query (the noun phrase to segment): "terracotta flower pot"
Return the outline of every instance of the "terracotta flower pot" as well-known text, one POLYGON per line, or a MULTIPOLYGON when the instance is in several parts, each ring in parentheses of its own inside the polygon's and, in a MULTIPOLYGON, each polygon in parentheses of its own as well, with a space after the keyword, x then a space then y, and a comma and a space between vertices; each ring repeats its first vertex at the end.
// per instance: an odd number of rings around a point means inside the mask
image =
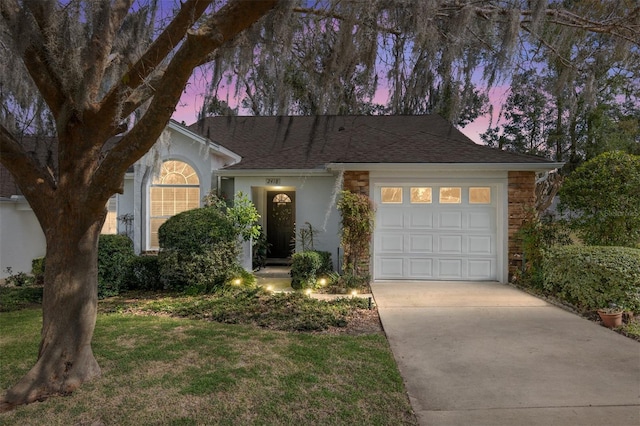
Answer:
POLYGON ((614 328, 622 326, 622 312, 608 313, 598 309, 598 313, 605 326, 609 328, 614 328))

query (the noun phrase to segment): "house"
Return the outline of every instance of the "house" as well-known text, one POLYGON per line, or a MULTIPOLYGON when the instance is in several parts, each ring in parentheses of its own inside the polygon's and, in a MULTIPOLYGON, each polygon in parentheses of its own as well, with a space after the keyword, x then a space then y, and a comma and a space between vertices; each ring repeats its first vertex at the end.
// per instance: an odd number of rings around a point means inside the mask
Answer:
MULTIPOLYGON (((126 176, 124 193, 113 198, 105 230, 129 233, 138 252, 158 250, 157 228, 170 216, 180 211, 198 206, 202 197, 213 188, 221 196, 230 198, 241 191, 253 201, 261 215, 261 223, 272 246, 270 257, 285 258, 290 255, 292 239, 300 228, 311 226, 315 231, 314 248, 331 252, 336 268, 340 256, 339 215, 334 204, 342 188, 368 195, 376 206, 375 230, 371 248, 370 272, 374 280, 488 280, 506 282, 510 273, 521 264, 521 249, 515 236, 529 207, 533 205, 536 173, 550 171, 561 165, 541 158, 502 151, 476 144, 436 114, 417 116, 339 116, 211 117, 187 127, 172 121, 152 151, 140 160, 126 176)), ((251 268, 251 251, 247 242, 244 248, 243 266, 251 268)), ((14 198, 0 198, 0 209, 6 203, 21 204, 14 198)))

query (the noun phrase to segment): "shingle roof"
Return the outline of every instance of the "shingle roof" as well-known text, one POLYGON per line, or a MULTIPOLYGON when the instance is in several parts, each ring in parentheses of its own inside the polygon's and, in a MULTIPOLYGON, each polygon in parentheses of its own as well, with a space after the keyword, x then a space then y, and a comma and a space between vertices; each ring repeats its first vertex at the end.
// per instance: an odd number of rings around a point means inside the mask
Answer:
POLYGON ((256 116, 214 117, 206 118, 190 126, 190 130, 198 133, 242 156, 242 161, 228 169, 309 169, 322 168, 329 163, 500 163, 542 164, 551 162, 543 158, 498 150, 475 143, 437 114, 414 116, 256 116))

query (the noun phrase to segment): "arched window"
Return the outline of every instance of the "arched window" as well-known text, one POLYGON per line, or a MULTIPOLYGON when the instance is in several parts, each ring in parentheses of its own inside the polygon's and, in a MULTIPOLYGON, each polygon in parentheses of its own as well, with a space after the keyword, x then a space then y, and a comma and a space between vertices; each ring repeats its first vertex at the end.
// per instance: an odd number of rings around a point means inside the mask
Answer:
POLYGON ((159 177, 155 178, 150 187, 150 214, 149 221, 150 237, 149 242, 150 248, 159 248, 158 229, 168 218, 174 215, 200 206, 200 192, 199 179, 194 169, 186 163, 178 160, 164 161, 159 177))

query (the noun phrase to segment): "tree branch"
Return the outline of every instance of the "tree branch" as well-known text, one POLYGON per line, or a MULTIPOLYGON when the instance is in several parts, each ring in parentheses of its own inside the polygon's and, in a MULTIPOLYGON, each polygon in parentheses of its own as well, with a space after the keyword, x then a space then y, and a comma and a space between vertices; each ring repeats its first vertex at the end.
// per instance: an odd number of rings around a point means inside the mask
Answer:
MULTIPOLYGON (((320 17, 337 19, 338 20, 346 20, 346 17, 340 14, 333 11, 320 10, 312 8, 298 7, 294 7, 292 10, 295 12, 304 14, 315 15, 320 17)), ((403 33, 397 29, 375 25, 374 28, 380 31, 396 35, 400 35, 403 33)))
POLYGON ((140 85, 144 84, 144 80, 159 66, 184 38, 187 32, 211 4, 211 0, 187 0, 173 19, 136 63, 131 65, 128 71, 123 75, 118 84, 114 85, 101 103, 100 113, 114 116, 123 94, 135 89, 140 85))
POLYGON ((47 173, 37 160, 26 151, 24 147, 4 126, 0 125, 0 163, 12 174, 23 193, 30 203, 40 203, 44 206, 49 202, 56 188, 56 184, 51 174, 47 173))
MULTIPOLYGON (((157 89, 145 114, 132 129, 110 150, 94 175, 91 184, 95 188, 103 188, 113 184, 113 176, 122 176, 127 168, 144 155, 156 142, 170 118, 186 84, 193 70, 202 59, 252 25, 276 6, 278 0, 259 0, 251 2, 232 0, 203 24, 200 28, 189 35, 169 63, 166 70, 158 82, 157 89)), ((99 191, 95 191, 97 197, 99 191)))
POLYGON ((3 0, 0 4, 0 13, 6 21, 14 39, 18 41, 23 33, 28 32, 30 42, 21 55, 27 71, 36 85, 43 98, 51 110, 54 117, 58 117, 64 102, 64 93, 62 84, 55 70, 51 68, 44 49, 43 29, 48 26, 46 21, 48 14, 41 9, 43 2, 26 2, 30 9, 32 20, 19 19, 23 9, 16 0, 3 0), (22 28, 27 22, 33 25, 29 29, 22 28))
POLYGON ((100 84, 103 76, 116 32, 120 27, 130 8, 134 0, 117 0, 110 11, 109 2, 103 2, 101 13, 96 15, 93 24, 94 32, 90 41, 85 48, 82 56, 84 65, 84 87, 87 88, 86 99, 90 102, 95 102, 100 88, 100 84))

